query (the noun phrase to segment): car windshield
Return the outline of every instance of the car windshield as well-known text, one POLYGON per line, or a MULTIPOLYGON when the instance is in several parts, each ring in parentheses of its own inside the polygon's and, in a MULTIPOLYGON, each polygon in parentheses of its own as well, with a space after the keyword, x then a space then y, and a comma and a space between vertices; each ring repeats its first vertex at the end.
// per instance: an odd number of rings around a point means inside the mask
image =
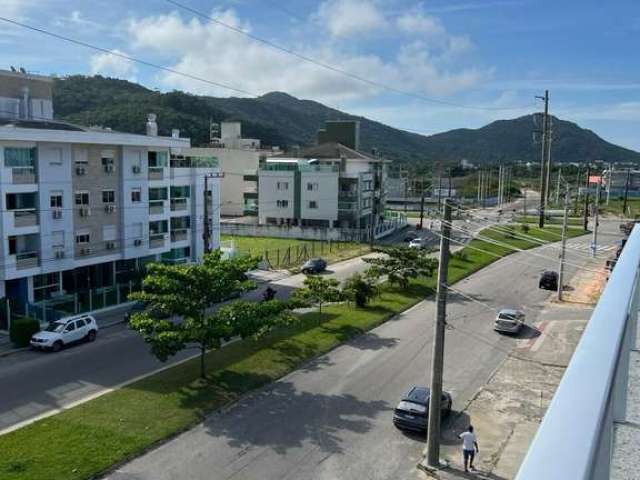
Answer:
POLYGON ((407 396, 407 400, 423 404, 427 403, 429 396, 429 389, 425 388, 420 388, 418 387, 411 390, 407 396))
POLYGON ((59 322, 53 322, 48 325, 45 329, 45 331, 52 332, 58 332, 56 333, 62 332, 65 326, 65 323, 59 322))
POLYGON ((517 319, 518 317, 519 316, 515 313, 511 312, 500 312, 498 318, 502 320, 509 320, 513 321, 517 319))

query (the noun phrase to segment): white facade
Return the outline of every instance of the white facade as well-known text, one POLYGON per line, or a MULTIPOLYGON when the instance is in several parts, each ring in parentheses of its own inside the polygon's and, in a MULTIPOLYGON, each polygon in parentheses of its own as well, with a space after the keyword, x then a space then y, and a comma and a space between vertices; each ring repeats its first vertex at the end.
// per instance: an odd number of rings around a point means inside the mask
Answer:
POLYGON ((260 169, 259 174, 259 197, 258 201, 259 223, 286 223, 295 217, 295 196, 296 183, 299 182, 299 175, 297 171, 273 171, 260 169))
POLYGON ((220 182, 215 158, 201 159, 192 167, 190 157, 184 155, 174 167, 172 154, 179 154, 190 147, 190 139, 126 134, 91 129, 55 130, 40 128, 24 128, 17 122, 13 125, 0 127, 0 239, 0 251, 3 261, 0 267, 0 296, 26 302, 34 302, 70 292, 64 280, 82 272, 74 282, 78 288, 96 288, 95 280, 83 285, 84 278, 115 279, 118 262, 160 260, 176 263, 201 260, 205 249, 203 236, 205 203, 204 182, 207 175, 210 225, 209 247, 215 250, 219 245, 220 182), (35 294, 36 285, 51 283, 46 295, 35 294), (150 191, 157 197, 151 201, 150 191))
POLYGON ((338 175, 338 171, 315 171, 302 171, 300 175, 300 218, 306 220, 324 220, 329 222, 328 226, 333 226, 334 222, 338 220, 338 200, 339 196, 338 175))

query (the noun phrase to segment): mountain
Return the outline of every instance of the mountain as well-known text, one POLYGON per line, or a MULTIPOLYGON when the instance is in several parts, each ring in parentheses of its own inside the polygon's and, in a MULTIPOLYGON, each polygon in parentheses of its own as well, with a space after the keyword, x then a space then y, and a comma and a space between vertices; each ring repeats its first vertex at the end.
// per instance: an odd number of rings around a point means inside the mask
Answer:
MULTIPOLYGON (((71 76, 55 80, 54 86, 54 104, 57 118, 85 125, 99 125, 126 132, 141 133, 145 132, 146 114, 152 112, 158 115, 160 134, 169 135, 172 128, 180 128, 183 136, 191 137, 193 145, 205 145, 209 137, 209 121, 240 120, 243 125, 243 137, 262 139, 263 144, 285 147, 313 145, 317 131, 326 120, 351 119, 360 121, 361 150, 365 152, 375 148, 385 157, 398 162, 425 165, 435 161, 458 162, 464 158, 475 163, 493 163, 509 161, 538 161, 541 148, 531 140, 535 126, 531 115, 509 120, 500 120, 478 129, 458 129, 429 136, 425 136, 396 129, 383 124, 336 110, 310 100, 301 100, 282 92, 272 92, 257 98, 220 98, 194 95, 178 91, 161 93, 131 82, 98 76, 71 76)), ((553 118, 553 160, 561 162, 579 162, 601 160, 608 162, 640 162, 640 154, 605 141, 589 130, 583 129, 573 123, 553 118)))

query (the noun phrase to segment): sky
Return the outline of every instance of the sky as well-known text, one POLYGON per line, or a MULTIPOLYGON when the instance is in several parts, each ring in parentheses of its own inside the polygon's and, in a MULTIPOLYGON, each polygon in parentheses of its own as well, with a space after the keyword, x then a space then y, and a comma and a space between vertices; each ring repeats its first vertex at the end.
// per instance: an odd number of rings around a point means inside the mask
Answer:
POLYGON ((640 0, 623 0, 287 0, 0 0, 0 68, 19 66, 44 75, 98 74, 131 80, 161 91, 179 90, 214 96, 258 96, 271 91, 281 91, 407 130, 431 134, 455 128, 477 128, 497 119, 514 118, 541 110, 542 102, 534 98, 550 90, 550 113, 590 129, 611 142, 640 151, 640 0), (98 51, 5 22, 2 17, 103 48, 98 51), (173 73, 127 60, 119 54, 173 69, 173 73))

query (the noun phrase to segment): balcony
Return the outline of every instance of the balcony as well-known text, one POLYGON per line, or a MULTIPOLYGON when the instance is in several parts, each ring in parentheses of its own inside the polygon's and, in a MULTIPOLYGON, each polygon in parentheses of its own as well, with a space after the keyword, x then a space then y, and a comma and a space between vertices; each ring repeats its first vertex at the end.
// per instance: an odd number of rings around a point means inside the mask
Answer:
POLYGON ((20 270, 33 268, 38 267, 39 263, 39 253, 36 251, 32 251, 30 252, 23 252, 15 254, 16 260, 16 269, 20 270))
POLYGON ((22 227, 26 227, 37 226, 39 223, 39 219, 37 211, 34 209, 27 210, 13 210, 14 220, 14 227, 18 228, 22 227))
POLYGON ((347 202, 339 201, 338 204, 338 210, 347 211, 357 211, 358 209, 358 202, 347 202))
POLYGON ((172 230, 171 233, 171 240, 172 242, 176 242, 188 240, 188 234, 189 230, 185 228, 184 229, 180 229, 172 230))
POLYGON ((149 214, 152 215, 164 214, 165 209, 164 202, 163 200, 155 200, 149 202, 149 214))
POLYGON ((172 212, 177 211, 186 211, 188 207, 188 199, 186 198, 172 198, 171 201, 171 207, 170 207, 172 212))
POLYGON ((163 180, 164 178, 164 168, 162 167, 149 167, 148 172, 148 180, 163 180))
POLYGON ((36 183, 36 176, 34 167, 13 167, 12 170, 12 184, 31 184, 36 183))
POLYGON ((149 247, 150 249, 161 248, 165 246, 166 238, 165 239, 165 234, 152 234, 149 238, 149 247))

